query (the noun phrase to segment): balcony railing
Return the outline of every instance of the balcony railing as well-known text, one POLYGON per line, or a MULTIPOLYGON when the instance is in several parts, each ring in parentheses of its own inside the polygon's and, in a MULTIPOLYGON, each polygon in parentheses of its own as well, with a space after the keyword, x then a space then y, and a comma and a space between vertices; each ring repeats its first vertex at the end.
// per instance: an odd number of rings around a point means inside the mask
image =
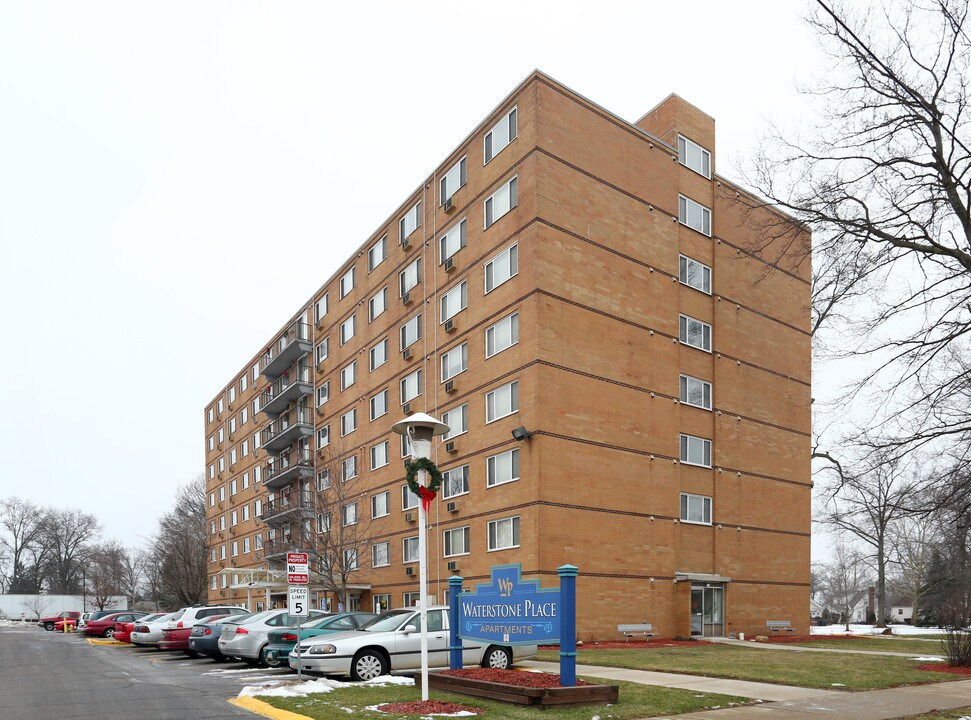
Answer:
POLYGON ((263 543, 263 554, 265 558, 282 555, 288 552, 305 550, 309 546, 311 538, 309 534, 305 534, 298 532, 295 532, 278 538, 268 539, 263 543))
POLYGON ((261 366, 262 374, 269 379, 274 379, 279 376, 300 357, 309 353, 312 348, 308 324, 301 319, 291 324, 266 350, 261 360, 261 366))
POLYGON ((262 429, 261 436, 261 447, 269 453, 275 454, 293 444, 294 441, 300 438, 310 436, 313 431, 313 414, 308 406, 297 406, 287 410, 262 429))
POLYGON ((302 397, 311 395, 313 391, 311 371, 307 359, 303 358, 289 368, 281 375, 264 389, 260 397, 260 409, 269 416, 274 417, 284 410, 286 406, 302 397))
POLYGON ((312 477, 313 465, 312 454, 309 449, 299 448, 288 448, 265 463, 263 477, 265 486, 272 489, 285 487, 296 480, 312 477))
POLYGON ((313 514, 313 505, 307 492, 299 495, 295 494, 291 497, 284 495, 264 504, 261 519, 271 525, 275 522, 291 521, 298 516, 302 518, 313 514))

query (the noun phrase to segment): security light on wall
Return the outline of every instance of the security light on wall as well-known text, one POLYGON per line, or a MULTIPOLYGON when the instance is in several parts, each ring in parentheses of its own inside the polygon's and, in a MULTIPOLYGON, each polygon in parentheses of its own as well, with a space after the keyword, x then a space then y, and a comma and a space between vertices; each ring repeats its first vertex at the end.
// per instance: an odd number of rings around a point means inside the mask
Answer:
POLYGON ((529 438, 533 434, 527 430, 522 425, 513 429, 511 433, 515 440, 519 441, 523 441, 529 438))

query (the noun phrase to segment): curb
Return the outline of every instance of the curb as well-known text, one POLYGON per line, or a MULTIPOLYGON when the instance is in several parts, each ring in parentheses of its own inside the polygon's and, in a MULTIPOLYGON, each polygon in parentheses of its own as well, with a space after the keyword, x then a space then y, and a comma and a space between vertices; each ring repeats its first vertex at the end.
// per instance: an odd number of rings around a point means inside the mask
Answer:
POLYGON ((305 720, 308 716, 281 709, 276 708, 251 696, 244 696, 227 700, 228 703, 252 712, 274 720, 305 720))
POLYGON ((92 645, 109 646, 122 646, 127 644, 119 641, 112 640, 106 639, 101 639, 87 638, 87 642, 92 645))

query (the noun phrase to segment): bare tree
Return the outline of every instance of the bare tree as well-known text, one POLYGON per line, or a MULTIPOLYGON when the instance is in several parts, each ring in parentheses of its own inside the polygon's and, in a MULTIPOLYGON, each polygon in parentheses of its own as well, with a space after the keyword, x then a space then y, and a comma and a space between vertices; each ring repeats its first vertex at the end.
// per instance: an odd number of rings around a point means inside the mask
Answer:
POLYGON ((205 477, 201 474, 177 490, 174 508, 159 519, 157 536, 152 543, 158 555, 160 596, 165 603, 183 605, 197 604, 205 601, 207 596, 207 573, 208 567, 205 498, 205 477))
POLYGON ((72 594, 80 590, 83 565, 86 559, 89 544, 100 535, 101 527, 95 516, 76 510, 47 508, 41 523, 41 533, 40 542, 43 547, 44 577, 52 594, 72 594))
POLYGON ((155 605, 155 610, 158 611, 160 607, 160 600, 162 589, 162 552, 154 545, 154 539, 148 542, 153 546, 146 550, 142 550, 138 556, 144 582, 144 593, 155 605))
POLYGON ((938 522, 929 514, 908 514, 890 528, 888 536, 891 549, 891 562, 898 572, 900 589, 912 599, 912 623, 917 624, 922 605, 922 600, 927 591, 929 576, 934 549, 939 541, 938 522))
POLYGON ((861 594, 868 585, 871 577, 864 559, 858 550, 840 538, 835 547, 833 560, 825 565, 825 577, 827 604, 840 609, 847 633, 849 632, 852 609, 861 594))
POLYGON ((32 617, 39 621, 50 608, 50 601, 48 597, 38 594, 33 594, 22 601, 22 606, 31 613, 32 617))
POLYGON ((130 608, 134 608, 137 598, 139 588, 143 574, 143 555, 133 549, 123 549, 120 560, 119 590, 130 599, 130 608))
POLYGON ((36 563, 41 545, 43 509, 28 501, 13 497, 0 501, 0 528, 3 532, 0 536, 0 548, 5 553, 7 570, 5 580, 6 592, 15 593, 37 593, 40 589, 40 573, 36 563))
POLYGON ((94 605, 100 610, 104 610, 109 604, 113 597, 123 594, 123 562, 125 554, 124 548, 116 541, 111 540, 92 546, 87 553, 89 571, 86 578, 89 582, 94 605))

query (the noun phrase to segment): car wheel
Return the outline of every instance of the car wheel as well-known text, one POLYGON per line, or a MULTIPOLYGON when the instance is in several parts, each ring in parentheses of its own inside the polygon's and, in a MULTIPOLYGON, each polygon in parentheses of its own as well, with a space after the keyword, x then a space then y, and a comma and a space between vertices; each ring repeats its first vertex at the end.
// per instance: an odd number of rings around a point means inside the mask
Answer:
POLYGON ((102 634, 103 639, 104 638, 112 638, 114 634, 114 628, 109 627, 104 630, 102 634))
POLYGON ((260 653, 261 663, 264 667, 273 668, 278 668, 283 666, 288 663, 279 657, 270 658, 267 653, 267 649, 264 648, 260 653))
POLYGON ((367 681, 388 673, 388 664, 383 655, 375 650, 361 650, 354 658, 351 665, 351 676, 353 680, 360 681, 367 681))
POLYGON ((512 665, 512 656, 511 652, 508 648, 493 645, 489 647, 483 657, 482 664, 483 668, 498 669, 510 669, 512 665))
POLYGON ((251 667, 257 667, 260 663, 260 658, 248 658, 244 657, 240 658, 245 664, 251 667))
POLYGON ((53 631, 54 629, 54 623, 52 622, 48 622, 44 624, 44 629, 47 631, 53 631))

